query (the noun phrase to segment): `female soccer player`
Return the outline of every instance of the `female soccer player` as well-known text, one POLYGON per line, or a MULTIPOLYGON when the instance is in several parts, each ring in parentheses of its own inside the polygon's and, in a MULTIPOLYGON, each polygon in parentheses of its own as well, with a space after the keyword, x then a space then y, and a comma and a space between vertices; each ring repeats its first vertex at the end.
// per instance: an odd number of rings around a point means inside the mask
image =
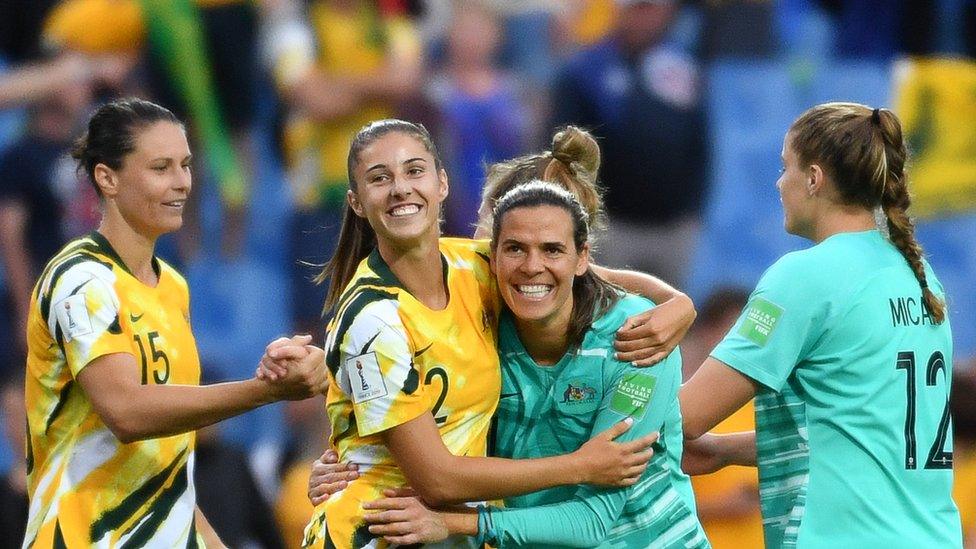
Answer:
POLYGON ((612 358, 615 330, 625 318, 652 305, 641 297, 625 294, 593 273, 589 266, 587 213, 571 193, 551 183, 532 182, 514 188, 497 201, 493 219, 491 265, 506 307, 500 323, 499 346, 503 374, 502 395, 497 416, 495 455, 523 459, 556 455, 576 449, 592 435, 626 417, 636 423, 621 439, 661 430, 654 457, 636 485, 609 490, 583 486, 565 486, 505 499, 505 508, 480 507, 479 513, 432 513, 413 498, 385 499, 365 505, 380 512, 365 516, 373 533, 384 535, 389 542, 400 544, 437 542, 451 533, 468 534, 493 546, 628 547, 709 547, 697 518, 690 482, 680 469, 682 441, 681 420, 677 396, 681 381, 680 357, 675 353, 652 369, 640 369, 612 358))
POLYGON ((192 480, 194 439, 193 430, 275 400, 305 398, 322 390, 327 373, 314 362, 323 358, 313 348, 304 362, 289 364, 289 377, 274 386, 258 379, 201 387, 199 361, 189 322, 189 298, 186 282, 174 269, 153 255, 157 237, 179 229, 191 186, 189 149, 183 126, 168 110, 146 101, 127 99, 103 105, 91 118, 86 135, 78 141, 74 154, 102 199, 103 217, 97 232, 70 242, 49 262, 33 292, 29 316, 26 397, 29 430, 27 464, 30 505, 25 547, 148 546, 159 547, 196 546, 198 529, 210 530, 196 509, 192 480))
POLYGON ((686 438, 701 435, 755 396, 757 415, 756 441, 766 547, 960 547, 960 518, 951 497, 952 438, 948 405, 952 360, 952 342, 942 287, 924 258, 907 211, 910 204, 905 169, 907 153, 900 123, 891 111, 846 103, 827 103, 807 110, 791 126, 783 142, 783 172, 777 183, 785 213, 785 230, 813 241, 814 247, 783 256, 764 273, 737 323, 680 393, 686 438))
POLYGON ((327 406, 333 429, 332 442, 344 459, 363 465, 360 480, 318 508, 306 535, 307 546, 362 547, 373 539, 362 519, 362 503, 379 498, 384 487, 412 484, 431 501, 466 501, 479 497, 503 497, 560 485, 587 483, 622 485, 634 483, 646 466, 651 436, 620 444, 609 442, 627 428, 625 422, 612 427, 570 455, 518 462, 484 457, 490 420, 498 401, 500 382, 496 344, 497 293, 488 266, 487 247, 474 241, 439 238, 439 208, 447 193, 447 178, 431 139, 423 127, 394 119, 367 125, 352 143, 349 156, 350 185, 349 202, 336 254, 323 274, 333 279, 326 306, 335 310, 327 341, 327 362, 332 373, 327 406))

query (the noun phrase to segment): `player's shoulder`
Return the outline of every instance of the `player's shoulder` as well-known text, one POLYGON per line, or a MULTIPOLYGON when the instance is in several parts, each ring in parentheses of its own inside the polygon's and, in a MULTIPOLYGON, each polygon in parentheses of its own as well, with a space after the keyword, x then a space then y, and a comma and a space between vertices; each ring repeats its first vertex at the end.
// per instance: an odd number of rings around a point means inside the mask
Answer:
POLYGON ((490 241, 485 239, 472 239, 448 237, 444 237, 439 239, 440 252, 449 260, 475 261, 486 264, 490 261, 490 241))
POLYGON ((43 270, 39 284, 39 293, 43 296, 67 290, 71 294, 81 285, 88 281, 96 279, 112 286, 116 279, 116 273, 119 266, 113 259, 98 243, 89 236, 85 236, 71 241, 67 244, 50 260, 43 270))

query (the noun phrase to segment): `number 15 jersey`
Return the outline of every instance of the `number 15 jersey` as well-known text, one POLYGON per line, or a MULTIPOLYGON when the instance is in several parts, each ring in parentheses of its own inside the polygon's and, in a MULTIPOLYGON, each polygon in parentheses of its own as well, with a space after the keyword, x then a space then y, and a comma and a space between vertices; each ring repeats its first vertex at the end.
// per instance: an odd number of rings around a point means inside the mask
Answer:
MULTIPOLYGON (((450 300, 444 310, 431 310, 404 289, 376 250, 361 263, 352 281, 346 286, 328 330, 325 358, 331 374, 326 407, 332 428, 331 441, 342 461, 359 463, 361 477, 318 507, 306 532, 306 546, 347 548, 386 547, 385 542, 370 535, 363 521, 362 503, 382 497, 382 489, 406 485, 406 480, 382 440, 379 433, 431 412, 446 447, 457 456, 486 456, 488 430, 500 395, 500 368, 496 349, 498 297, 489 268, 486 242, 446 238, 440 240, 441 262, 450 300)), ((470 537, 446 541, 447 546, 471 546, 470 537)))
POLYGON ((28 322, 28 351, 26 394, 29 433, 27 463, 30 504, 25 547, 193 547, 197 540, 193 519, 195 496, 192 479, 194 436, 193 432, 124 444, 106 427, 76 378, 96 358, 117 353, 133 354, 143 384, 199 384, 200 372, 199 359, 189 323, 189 298, 186 280, 164 262, 153 259, 159 280, 155 288, 136 280, 102 234, 94 233, 70 243, 48 263, 33 293, 28 322))

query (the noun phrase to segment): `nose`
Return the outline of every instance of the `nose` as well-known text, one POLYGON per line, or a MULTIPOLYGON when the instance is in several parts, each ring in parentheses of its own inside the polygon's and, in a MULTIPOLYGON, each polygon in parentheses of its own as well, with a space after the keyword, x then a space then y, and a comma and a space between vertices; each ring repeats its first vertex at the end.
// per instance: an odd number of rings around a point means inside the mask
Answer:
POLYGON ((401 198, 408 196, 412 193, 412 187, 409 181, 403 176, 398 175, 393 178, 393 182, 391 186, 391 193, 394 197, 401 198))
POLYGON ((524 260, 520 265, 520 269, 523 274, 530 275, 534 275, 543 272, 544 268, 544 262, 541 253, 535 250, 529 250, 526 254, 524 260))
POLYGON ((191 170, 188 168, 179 168, 175 177, 174 189, 182 191, 188 194, 192 187, 192 179, 191 170))

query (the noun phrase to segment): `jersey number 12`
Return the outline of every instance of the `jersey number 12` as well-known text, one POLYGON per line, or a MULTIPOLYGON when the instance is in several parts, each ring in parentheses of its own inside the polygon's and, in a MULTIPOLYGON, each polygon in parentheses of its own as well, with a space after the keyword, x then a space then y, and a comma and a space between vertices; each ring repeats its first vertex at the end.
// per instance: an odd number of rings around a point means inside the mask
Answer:
MULTIPOLYGON (((903 351, 898 353, 896 363, 896 369, 907 371, 907 405, 905 427, 905 469, 917 469, 915 424, 916 420, 916 360, 914 351, 903 351)), ((946 452, 944 448, 947 441, 950 422, 949 397, 948 386, 946 386, 946 395, 945 404, 939 425, 936 437, 930 448, 924 469, 952 469, 953 455, 951 451, 946 452)), ((926 386, 931 387, 936 386, 939 372, 943 372, 943 378, 948 385, 948 373, 943 353, 937 350, 929 358, 926 369, 926 386)))

